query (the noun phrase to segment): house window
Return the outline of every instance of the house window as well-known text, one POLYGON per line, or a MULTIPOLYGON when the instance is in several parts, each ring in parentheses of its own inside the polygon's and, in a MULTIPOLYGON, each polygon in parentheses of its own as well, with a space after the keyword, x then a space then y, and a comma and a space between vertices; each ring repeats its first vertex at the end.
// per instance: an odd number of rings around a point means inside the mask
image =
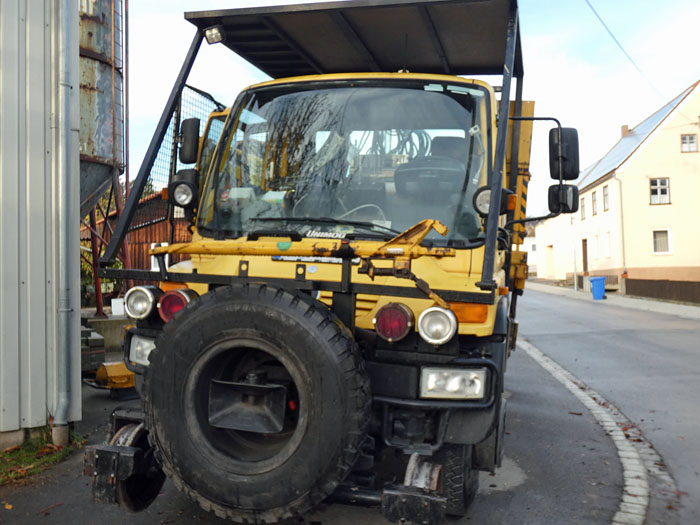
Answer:
POLYGON ((597 193, 595 190, 592 194, 592 215, 596 215, 597 213, 597 193))
POLYGON ((671 241, 670 230, 654 230, 653 233, 653 248, 654 254, 666 254, 671 253, 671 241))
POLYGON ((604 186, 602 190, 603 192, 603 210, 608 212, 609 208, 609 198, 608 185, 604 186))
POLYGON ((669 178, 662 178, 660 179, 650 179, 650 204, 666 204, 670 203, 669 192, 669 178))
POLYGON ((698 152, 697 138, 697 134, 682 134, 681 137, 681 152, 698 152))
POLYGON ((581 197, 580 202, 581 220, 584 220, 585 218, 585 199, 581 197))

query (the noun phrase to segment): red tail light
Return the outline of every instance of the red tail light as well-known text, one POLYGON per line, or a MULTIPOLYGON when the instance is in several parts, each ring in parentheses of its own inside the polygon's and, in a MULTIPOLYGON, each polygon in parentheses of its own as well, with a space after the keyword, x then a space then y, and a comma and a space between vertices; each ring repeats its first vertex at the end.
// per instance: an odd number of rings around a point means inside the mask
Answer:
POLYGON ((166 322, 170 321, 176 313, 186 307, 188 303, 195 299, 198 295, 196 292, 190 289, 174 289, 162 295, 158 303, 158 311, 161 318, 166 322))
POLYGON ((404 305, 399 303, 390 303, 381 307, 377 312, 373 321, 377 335, 389 342, 394 342, 402 339, 407 336, 414 324, 414 319, 412 311, 404 305))

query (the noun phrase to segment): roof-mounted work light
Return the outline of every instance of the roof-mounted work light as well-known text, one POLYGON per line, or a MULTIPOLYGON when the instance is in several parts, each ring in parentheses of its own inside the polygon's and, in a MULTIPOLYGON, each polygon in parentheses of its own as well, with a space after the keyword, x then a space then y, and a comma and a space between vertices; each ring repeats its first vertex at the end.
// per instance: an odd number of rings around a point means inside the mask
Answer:
POLYGON ((222 25, 217 25, 209 28, 205 29, 205 37, 209 45, 210 44, 218 43, 224 41, 224 31, 222 25))

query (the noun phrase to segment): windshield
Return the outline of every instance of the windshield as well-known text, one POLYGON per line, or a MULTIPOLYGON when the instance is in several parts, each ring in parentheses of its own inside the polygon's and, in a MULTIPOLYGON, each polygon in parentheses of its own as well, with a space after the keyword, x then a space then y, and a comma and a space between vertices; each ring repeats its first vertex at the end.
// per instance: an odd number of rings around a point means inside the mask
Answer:
POLYGON ((198 227, 203 236, 236 237, 260 231, 294 232, 305 237, 352 238, 389 238, 425 218, 440 219, 451 231, 445 239, 434 232, 428 238, 469 241, 479 236, 481 224, 471 202, 474 191, 487 180, 487 92, 478 86, 386 81, 327 84, 299 84, 258 89, 244 94, 222 133, 214 163, 209 170, 198 215, 198 227))

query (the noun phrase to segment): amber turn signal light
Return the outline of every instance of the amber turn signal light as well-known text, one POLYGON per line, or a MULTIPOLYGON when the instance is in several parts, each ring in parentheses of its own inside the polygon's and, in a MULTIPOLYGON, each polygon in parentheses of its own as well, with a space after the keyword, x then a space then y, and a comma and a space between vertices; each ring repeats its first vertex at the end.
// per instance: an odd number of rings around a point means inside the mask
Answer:
POLYGON ((466 303, 449 303, 451 309, 460 323, 485 323, 488 317, 488 305, 484 304, 466 303))

